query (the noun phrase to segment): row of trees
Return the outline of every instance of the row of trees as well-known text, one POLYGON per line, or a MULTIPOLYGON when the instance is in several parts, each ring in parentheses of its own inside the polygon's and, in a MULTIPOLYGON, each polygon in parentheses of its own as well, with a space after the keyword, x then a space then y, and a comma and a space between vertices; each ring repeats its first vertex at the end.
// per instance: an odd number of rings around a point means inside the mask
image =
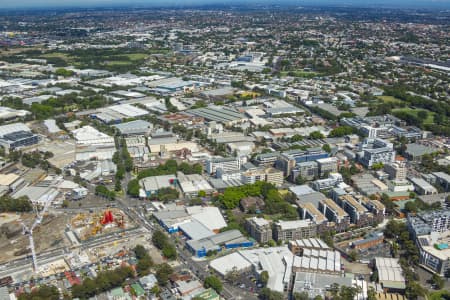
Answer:
POLYGON ((18 298, 18 300, 39 300, 43 299, 48 300, 59 300, 60 298, 60 294, 58 290, 55 286, 41 285, 38 289, 34 289, 30 292, 25 292, 21 294, 18 298))
POLYGON ((390 220, 386 226, 384 232, 385 237, 392 239, 392 250, 394 257, 401 253, 399 261, 403 271, 403 274, 406 280, 406 289, 405 293, 408 299, 417 299, 418 297, 422 297, 426 295, 427 291, 418 281, 418 275, 413 271, 412 266, 417 265, 419 261, 419 253, 417 248, 413 241, 411 240, 405 223, 393 220, 390 220))
POLYGON ((177 189, 169 187, 165 187, 167 188, 162 188, 158 190, 156 194, 151 195, 150 199, 151 198, 153 200, 157 200, 162 201, 165 203, 169 202, 169 201, 178 199, 179 195, 179 191, 177 189))
POLYGON ((95 278, 88 278, 84 279, 80 285, 74 285, 72 288, 72 294, 73 298, 86 299, 110 290, 113 288, 121 286, 125 283, 128 278, 134 277, 134 273, 131 267, 120 267, 116 269, 100 272, 98 274, 95 278))
POLYGON ((161 250, 163 255, 168 259, 173 260, 177 258, 177 252, 175 246, 170 242, 168 238, 162 231, 158 230, 157 230, 153 233, 152 240, 152 241, 155 246, 156 247, 161 250))
POLYGON ((106 186, 102 185, 97 185, 95 189, 95 194, 106 198, 110 200, 115 200, 116 194, 114 191, 110 191, 106 186))
POLYGON ((115 191, 121 191, 122 189, 121 181, 122 181, 124 177, 126 172, 129 172, 133 170, 133 160, 130 155, 127 148, 125 140, 123 139, 120 140, 116 139, 116 146, 121 150, 115 152, 112 159, 114 163, 115 163, 117 167, 117 171, 115 175, 115 191))
POLYGON ((136 245, 136 246, 133 250, 135 253, 136 258, 138 261, 136 266, 136 270, 139 276, 144 276, 149 274, 150 270, 150 269, 154 264, 152 259, 148 253, 148 251, 141 245, 136 245))
POLYGON ((192 165, 184 162, 179 164, 174 160, 167 160, 165 164, 161 164, 157 167, 144 170, 138 173, 137 179, 140 179, 152 176, 166 175, 175 174, 178 170, 186 174, 202 174, 203 170, 202 165, 197 163, 192 165))
POLYGON ((223 286, 222 281, 216 276, 212 275, 205 278, 204 283, 205 288, 211 288, 215 290, 216 292, 220 294, 223 289, 223 286))

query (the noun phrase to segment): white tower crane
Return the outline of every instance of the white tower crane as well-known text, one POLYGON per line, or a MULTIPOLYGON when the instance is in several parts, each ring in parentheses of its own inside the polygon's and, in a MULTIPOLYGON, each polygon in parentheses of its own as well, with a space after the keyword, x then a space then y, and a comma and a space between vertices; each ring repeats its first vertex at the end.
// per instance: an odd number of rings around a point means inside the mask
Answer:
POLYGON ((37 256, 36 255, 35 246, 33 236, 33 231, 37 226, 41 224, 43 218, 50 204, 49 197, 50 199, 50 195, 48 195, 43 208, 40 212, 37 209, 37 217, 35 221, 30 228, 27 226, 22 222, 23 230, 24 234, 29 236, 27 237, 29 237, 30 248, 32 256, 32 261, 34 272, 37 272, 38 270, 37 256))

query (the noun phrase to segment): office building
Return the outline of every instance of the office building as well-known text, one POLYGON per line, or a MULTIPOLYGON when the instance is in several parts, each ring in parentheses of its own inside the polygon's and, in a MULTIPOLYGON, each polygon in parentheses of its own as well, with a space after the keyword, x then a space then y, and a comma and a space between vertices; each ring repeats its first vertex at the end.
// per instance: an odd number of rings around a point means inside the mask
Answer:
POLYGON ((384 165, 384 171, 389 175, 389 179, 392 180, 400 181, 401 180, 405 180, 407 175, 407 170, 406 165, 404 161, 398 161, 398 160, 394 162, 393 163, 384 165))
POLYGON ((316 161, 318 165, 319 169, 319 176, 322 177, 326 176, 328 174, 332 173, 336 173, 338 170, 338 159, 335 157, 330 157, 326 158, 318 159, 316 161))
POLYGON ((221 169, 224 172, 236 171, 240 169, 241 165, 240 159, 232 157, 222 158, 218 157, 216 158, 212 158, 206 161, 206 171, 210 174, 215 174, 217 171, 217 169, 221 169))
POLYGON ((268 152, 270 153, 266 153, 257 155, 254 161, 256 165, 263 167, 274 167, 276 162, 277 161, 280 154, 280 152, 268 152))
POLYGON ((365 139, 363 143, 360 146, 360 161, 365 167, 370 168, 375 164, 389 164, 394 162, 395 158, 395 151, 392 143, 378 138, 374 139, 365 139))
POLYGON ((0 139, 0 146, 4 147, 6 151, 11 151, 25 147, 37 144, 39 141, 39 136, 29 131, 17 131, 15 132, 10 133, 3 135, 0 139))
POLYGON ((319 166, 317 162, 315 161, 309 161, 307 162, 303 162, 296 164, 295 168, 292 170, 291 175, 292 180, 294 183, 296 179, 299 175, 302 179, 307 180, 312 180, 319 177, 319 166))
POLYGON ((282 152, 278 158, 276 165, 277 168, 283 171, 285 176, 289 176, 292 170, 298 163, 310 161, 315 161, 319 159, 326 158, 330 155, 320 148, 310 148, 306 150, 293 150, 282 152))
POLYGON ((418 246, 420 255, 419 264, 426 269, 441 276, 445 276, 450 270, 450 249, 449 245, 450 237, 450 231, 444 232, 433 232, 430 234, 418 236, 416 240, 416 245, 418 246))
MULTIPOLYGON (((302 271, 300 272, 296 272, 292 292, 295 293, 306 293, 308 296, 308 300, 317 299, 318 296, 322 299, 328 299, 326 297, 329 293, 333 284, 337 284, 341 286, 353 287, 353 281, 351 277, 347 276, 338 275, 330 274, 319 274, 311 272, 306 272, 302 271)), ((360 299, 365 299, 363 298, 357 298, 360 299)))

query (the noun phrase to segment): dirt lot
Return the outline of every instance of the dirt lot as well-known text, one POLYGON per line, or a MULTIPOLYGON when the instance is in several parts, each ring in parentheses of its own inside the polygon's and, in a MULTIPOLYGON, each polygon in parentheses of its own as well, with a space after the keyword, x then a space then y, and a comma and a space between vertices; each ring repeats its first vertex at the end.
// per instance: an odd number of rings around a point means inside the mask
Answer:
MULTIPOLYGON (((3 222, 0 227, 0 263, 26 255, 30 254, 29 245, 29 238, 23 234, 22 226, 20 222, 22 220, 26 225, 30 226, 34 221, 35 216, 31 214, 26 214, 19 217, 16 217, 7 222, 3 222)), ((41 224, 35 229, 33 234, 36 250, 38 252, 65 245, 67 242, 65 238, 64 231, 67 221, 67 217, 63 215, 58 215, 58 216, 49 214, 45 216, 41 224)))

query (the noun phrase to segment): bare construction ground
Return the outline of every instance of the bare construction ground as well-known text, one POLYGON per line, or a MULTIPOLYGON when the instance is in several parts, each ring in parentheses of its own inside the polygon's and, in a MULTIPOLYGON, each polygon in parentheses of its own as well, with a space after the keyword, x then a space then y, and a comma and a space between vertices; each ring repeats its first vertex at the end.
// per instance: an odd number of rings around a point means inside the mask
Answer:
MULTIPOLYGON (((22 221, 29 226, 34 222, 35 216, 34 214, 26 214, 22 215, 10 214, 1 214, 5 217, 0 218, 0 263, 2 263, 30 254, 29 243, 28 236, 24 235, 21 221, 22 221)), ((59 215, 47 214, 40 225, 36 227, 33 233, 34 240, 35 242, 36 252, 39 252, 53 248, 61 247, 68 244, 64 234, 64 230, 67 223, 67 216, 63 215, 59 215)))

